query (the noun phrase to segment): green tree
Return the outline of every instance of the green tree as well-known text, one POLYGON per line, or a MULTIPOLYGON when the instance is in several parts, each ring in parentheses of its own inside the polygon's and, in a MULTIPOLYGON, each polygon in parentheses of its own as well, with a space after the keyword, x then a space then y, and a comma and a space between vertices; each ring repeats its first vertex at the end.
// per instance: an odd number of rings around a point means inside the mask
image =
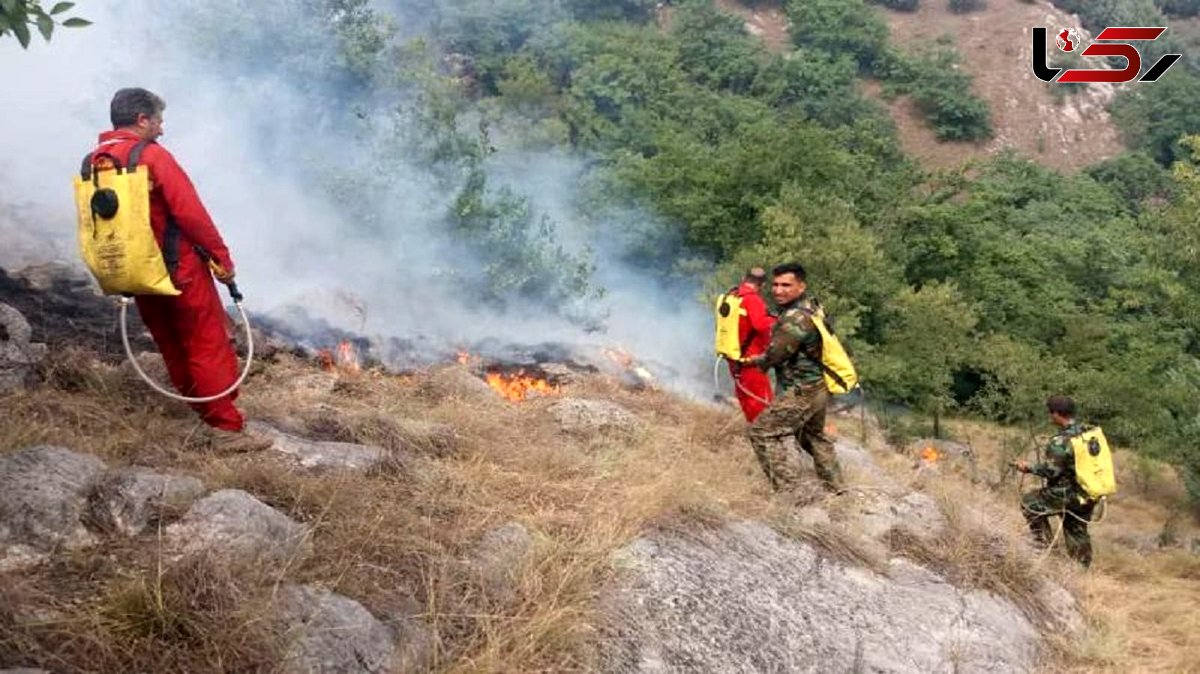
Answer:
POLYGON ((848 55, 854 59, 863 73, 873 73, 880 64, 885 54, 888 29, 882 18, 862 0, 788 0, 785 6, 786 12, 792 26, 792 37, 796 45, 833 56, 848 55))
POLYGON ((865 372, 879 389, 911 403, 916 409, 933 416, 935 436, 940 436, 940 418, 956 404, 953 395, 954 375, 965 363, 974 346, 972 334, 977 322, 973 309, 953 284, 934 283, 918 289, 906 288, 888 302, 888 321, 884 333, 884 344, 876 358, 868 362, 872 367, 865 372))
POLYGON ((75 2, 57 2, 48 10, 44 8, 39 0, 0 0, 0 38, 11 33, 23 48, 28 48, 32 38, 32 29, 36 29, 42 36, 49 43, 56 26, 79 27, 90 25, 90 21, 79 17, 63 18, 62 15, 74 8, 75 2))
POLYGON ((1183 135, 1200 133, 1200 77, 1189 71, 1173 68, 1159 81, 1148 87, 1134 87, 1114 101, 1112 109, 1114 119, 1129 147, 1149 153, 1156 161, 1165 166, 1188 155, 1177 142, 1183 135))

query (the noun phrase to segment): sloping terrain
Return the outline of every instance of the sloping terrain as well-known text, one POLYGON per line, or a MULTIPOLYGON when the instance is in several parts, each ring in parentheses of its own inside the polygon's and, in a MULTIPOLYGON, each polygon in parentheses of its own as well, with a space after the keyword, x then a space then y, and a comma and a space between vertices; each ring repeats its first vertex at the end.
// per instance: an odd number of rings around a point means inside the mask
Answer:
POLYGON ((606 374, 564 371, 549 390, 512 403, 489 386, 469 353, 462 361, 400 375, 268 348, 240 398, 260 431, 274 438, 273 448, 248 454, 218 454, 207 447, 189 408, 155 396, 123 365, 104 364, 88 346, 58 342, 40 369, 41 384, 0 398, 0 480, 0 667, 37 666, 58 672, 283 670, 390 671, 808 671, 824 662, 887 671, 1185 671, 1200 659, 1195 608, 1200 558, 1188 550, 1197 534, 1181 513, 1178 483, 1154 464, 1121 463, 1129 485, 1099 526, 1096 570, 1085 575, 1060 556, 1030 548, 1016 507, 1017 485, 1001 478, 1005 429, 951 424, 964 444, 942 443, 940 453, 894 448, 870 416, 838 415, 829 420, 853 489, 831 498, 810 482, 796 495, 772 497, 742 433, 744 424, 736 410, 692 402, 606 374))
MULTIPOLYGON (((1070 172, 1119 153, 1123 145, 1106 109, 1116 91, 1112 85, 1090 85, 1070 93, 1055 90, 1059 85, 1046 84, 1032 76, 1030 51, 1032 26, 1079 27, 1079 21, 1042 0, 1027 2, 992 0, 983 10, 959 15, 950 11, 945 0, 922 0, 915 13, 874 8, 887 19, 893 44, 906 53, 933 47, 942 39, 955 47, 962 57, 962 67, 974 77, 973 91, 987 102, 992 114, 994 138, 980 143, 939 141, 906 95, 885 102, 895 120, 903 148, 928 168, 947 168, 1010 148, 1052 168, 1070 172)), ((718 0, 718 4, 745 17, 747 31, 759 36, 774 50, 786 49, 787 19, 779 7, 764 2, 752 9, 730 0, 718 0)), ((866 92, 883 100, 881 86, 875 82, 864 82, 866 92)))

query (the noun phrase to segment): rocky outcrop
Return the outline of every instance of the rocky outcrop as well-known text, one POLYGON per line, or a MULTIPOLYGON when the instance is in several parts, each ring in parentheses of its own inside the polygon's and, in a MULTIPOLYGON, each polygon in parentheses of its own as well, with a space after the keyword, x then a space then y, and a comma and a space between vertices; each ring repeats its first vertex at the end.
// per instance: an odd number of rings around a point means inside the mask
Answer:
POLYGON ((610 672, 704 671, 709 672, 782 672, 851 671, 919 673, 938 671, 975 672, 1025 672, 1033 669, 1039 645, 1037 632, 1017 606, 984 592, 958 589, 932 572, 902 559, 892 559, 880 573, 834 560, 807 543, 782 536, 762 523, 745 521, 693 533, 665 532, 637 540, 622 551, 617 561, 626 573, 624 582, 606 601, 612 619, 602 646, 603 669, 610 672))
POLYGON ((51 552, 59 548, 74 549, 94 544, 97 540, 81 521, 90 494, 105 469, 105 464, 95 457, 55 446, 42 445, 0 455, 0 571, 27 566, 41 561, 51 552))
POLYGON ((322 588, 307 586, 286 586, 279 592, 278 615, 284 631, 285 656, 281 666, 282 671, 292 674, 334 673, 339 674, 380 674, 396 671, 396 644, 393 632, 356 601, 322 588))
POLYGON ((0 302, 0 396, 22 390, 36 382, 37 368, 46 358, 47 348, 45 344, 31 342, 32 328, 25 318, 16 308, 0 302))
POLYGON ((192 477, 162 475, 147 469, 132 467, 118 469, 106 474, 89 498, 88 520, 97 529, 126 536, 136 536, 146 532, 167 513, 181 513, 205 492, 202 481, 192 477))

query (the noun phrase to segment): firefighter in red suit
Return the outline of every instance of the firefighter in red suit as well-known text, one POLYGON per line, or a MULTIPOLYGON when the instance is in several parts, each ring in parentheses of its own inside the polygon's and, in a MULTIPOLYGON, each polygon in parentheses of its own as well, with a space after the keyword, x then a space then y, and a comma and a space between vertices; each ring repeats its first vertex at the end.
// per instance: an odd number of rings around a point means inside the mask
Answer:
MULTIPOLYGON (((747 358, 765 353, 770 341, 775 318, 768 312, 766 304, 759 293, 766 279, 765 269, 756 267, 747 271, 740 284, 733 292, 741 299, 746 314, 739 319, 739 336, 743 358, 747 358)), ((730 362, 730 372, 735 381, 735 394, 748 422, 753 422, 768 405, 773 398, 771 382, 768 375, 756 367, 730 362)))
MULTIPOLYGON (((168 151, 153 141, 162 136, 164 100, 145 89, 131 88, 118 90, 111 101, 110 114, 114 130, 101 133, 94 153, 107 152, 127 167, 131 152, 139 143, 146 141, 137 164, 148 168, 151 183, 150 206, 151 226, 170 270, 174 285, 182 292, 179 296, 145 295, 134 298, 140 314, 161 353, 173 385, 183 396, 206 397, 227 389, 238 377, 238 363, 227 329, 227 317, 212 274, 221 273, 220 282, 231 282, 236 270, 229 251, 186 173, 168 151), (220 266, 221 272, 211 272, 204 255, 220 266)), ((247 451, 268 446, 270 441, 244 432, 245 418, 235 404, 237 390, 215 401, 191 405, 207 425, 203 434, 215 449, 247 451)))

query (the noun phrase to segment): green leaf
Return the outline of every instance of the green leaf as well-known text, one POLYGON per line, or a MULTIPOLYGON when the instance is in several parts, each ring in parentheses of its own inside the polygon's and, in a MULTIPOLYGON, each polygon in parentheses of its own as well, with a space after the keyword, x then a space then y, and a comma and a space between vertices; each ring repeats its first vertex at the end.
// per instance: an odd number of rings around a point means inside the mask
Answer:
POLYGON ((73 28, 78 27, 83 27, 92 25, 92 22, 78 17, 74 17, 66 20, 61 24, 65 27, 69 27, 73 28))
POLYGON ((0 6, 6 14, 15 15, 18 0, 0 0, 0 6))
POLYGON ((76 4, 73 2, 59 2, 54 5, 50 11, 50 15, 56 15, 66 11, 72 8, 76 4))
POLYGON ((39 15, 37 18, 37 26, 40 33, 47 42, 50 41, 55 25, 52 19, 46 15, 39 15))
POLYGON ((15 23, 12 27, 15 34, 19 42, 23 48, 28 48, 31 37, 28 26, 23 23, 15 23))

